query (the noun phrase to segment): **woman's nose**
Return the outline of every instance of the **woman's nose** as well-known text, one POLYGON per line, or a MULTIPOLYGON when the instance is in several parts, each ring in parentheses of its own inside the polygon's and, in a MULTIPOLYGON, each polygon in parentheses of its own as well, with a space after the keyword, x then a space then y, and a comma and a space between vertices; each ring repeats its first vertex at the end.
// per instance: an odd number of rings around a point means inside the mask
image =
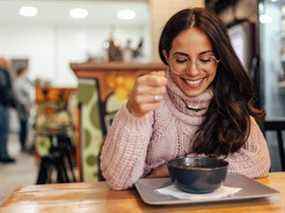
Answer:
POLYGON ((196 64, 197 63, 192 62, 188 64, 186 71, 187 75, 192 76, 196 76, 200 74, 200 71, 196 64))

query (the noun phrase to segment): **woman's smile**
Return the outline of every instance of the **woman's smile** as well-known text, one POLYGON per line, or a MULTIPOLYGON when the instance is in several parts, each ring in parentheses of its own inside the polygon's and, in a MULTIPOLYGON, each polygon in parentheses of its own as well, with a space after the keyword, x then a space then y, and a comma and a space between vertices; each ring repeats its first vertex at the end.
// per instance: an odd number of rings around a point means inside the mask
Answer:
POLYGON ((202 84, 205 78, 195 79, 187 79, 181 78, 184 82, 188 86, 191 88, 196 89, 194 88, 199 88, 202 84))

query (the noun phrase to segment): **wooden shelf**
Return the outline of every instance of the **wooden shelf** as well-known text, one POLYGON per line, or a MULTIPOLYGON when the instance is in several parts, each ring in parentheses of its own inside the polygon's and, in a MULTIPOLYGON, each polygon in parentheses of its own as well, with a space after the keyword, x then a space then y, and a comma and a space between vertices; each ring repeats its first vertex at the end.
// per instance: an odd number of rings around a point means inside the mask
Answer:
POLYGON ((148 71, 152 70, 154 71, 165 70, 166 68, 165 64, 153 62, 154 63, 128 63, 114 62, 112 63, 71 63, 70 66, 73 71, 78 78, 93 78, 97 76, 98 75, 94 76, 94 73, 110 71, 133 71, 131 72, 140 71, 148 71))

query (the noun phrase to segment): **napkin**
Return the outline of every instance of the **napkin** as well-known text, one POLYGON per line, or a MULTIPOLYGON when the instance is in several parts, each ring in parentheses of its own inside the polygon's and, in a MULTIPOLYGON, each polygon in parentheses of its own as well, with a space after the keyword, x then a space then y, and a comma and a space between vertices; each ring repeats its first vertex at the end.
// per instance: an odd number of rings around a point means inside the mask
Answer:
POLYGON ((157 192, 164 195, 169 195, 179 199, 188 199, 192 201, 199 201, 212 200, 216 200, 229 196, 231 196, 236 193, 240 191, 243 188, 238 188, 221 185, 218 189, 213 192, 204 194, 197 194, 187 193, 180 190, 173 184, 170 185, 162 188, 161 188, 154 190, 157 192))

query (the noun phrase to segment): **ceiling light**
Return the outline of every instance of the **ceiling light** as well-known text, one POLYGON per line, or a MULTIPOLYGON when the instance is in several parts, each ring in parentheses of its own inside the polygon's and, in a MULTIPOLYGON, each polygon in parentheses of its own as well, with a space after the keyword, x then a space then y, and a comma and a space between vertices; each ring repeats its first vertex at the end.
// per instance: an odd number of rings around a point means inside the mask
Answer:
POLYGON ((128 9, 123 9, 125 10, 120 10, 117 14, 117 18, 119 19, 126 20, 130 20, 135 18, 136 17, 136 13, 132 10, 128 9))
POLYGON ((38 9, 35 7, 27 6, 23 6, 19 9, 19 13, 21 16, 30 17, 36 16, 38 13, 38 9))
POLYGON ((270 0, 273 2, 277 2, 279 0, 270 0))
POLYGON ((263 15, 260 15, 259 19, 261 23, 265 24, 266 23, 271 23, 272 21, 272 17, 266 14, 261 14, 263 15))
POLYGON ((88 15, 88 11, 86 9, 78 8, 73 8, 75 9, 71 9, 69 13, 72 18, 77 19, 83 19, 87 17, 88 15))

